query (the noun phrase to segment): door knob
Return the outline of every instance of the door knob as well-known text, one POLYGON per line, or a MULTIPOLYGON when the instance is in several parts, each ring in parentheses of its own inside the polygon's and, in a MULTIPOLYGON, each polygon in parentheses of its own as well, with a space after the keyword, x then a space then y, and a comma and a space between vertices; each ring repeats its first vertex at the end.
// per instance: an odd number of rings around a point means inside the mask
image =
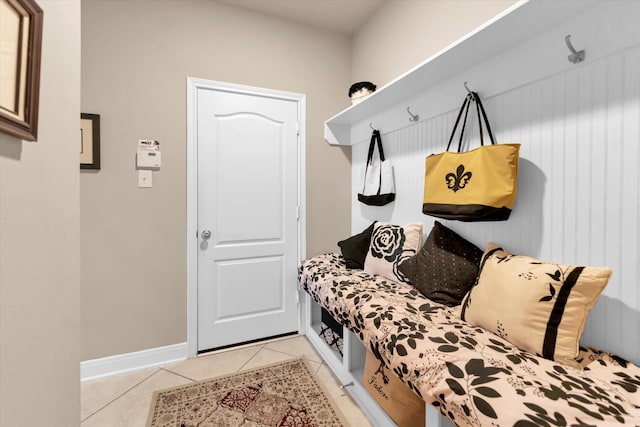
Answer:
POLYGON ((201 233, 203 239, 206 240, 210 239, 212 234, 210 230, 206 230, 202 231, 202 235, 201 233))

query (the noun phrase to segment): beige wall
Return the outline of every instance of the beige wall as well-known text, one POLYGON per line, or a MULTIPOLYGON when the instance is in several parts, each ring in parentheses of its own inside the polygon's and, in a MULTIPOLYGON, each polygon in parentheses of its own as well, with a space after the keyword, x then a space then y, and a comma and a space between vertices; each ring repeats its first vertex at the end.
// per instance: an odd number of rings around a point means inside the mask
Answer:
POLYGON ((514 0, 391 0, 385 3, 376 13, 358 32, 353 40, 352 81, 371 81, 381 87, 407 71, 514 4, 514 0))
POLYGON ((190 76, 307 94, 307 256, 336 249, 336 242, 350 232, 350 151, 329 146, 323 139, 323 121, 348 105, 351 60, 350 39, 210 1, 84 1, 82 7, 82 112, 101 114, 102 167, 99 172, 83 172, 81 177, 82 319, 82 359, 86 360, 178 343, 186 341, 186 79, 190 76), (153 173, 153 189, 138 189, 134 155, 138 138, 159 139, 163 155, 161 170, 153 173))
POLYGON ((353 81, 368 80, 383 85, 514 3, 510 0, 462 0, 458 1, 408 0, 387 2, 352 39, 206 0, 152 2, 148 1, 82 0, 82 112, 101 114, 102 170, 81 173, 82 360, 186 342, 186 137, 185 78, 191 76, 307 94, 307 256, 337 249, 335 243, 350 233, 350 150, 328 146, 323 138, 322 122, 350 104, 345 92, 353 81), (153 189, 138 189, 135 162, 136 140, 140 138, 160 139, 163 155, 163 168, 153 174, 153 189))
POLYGON ((42 59, 38 142, 27 142, 0 133, 0 427, 35 426, 68 427, 79 424, 80 296, 79 233, 79 193, 78 164, 80 93, 80 1, 37 0, 44 11, 44 27, 42 59))

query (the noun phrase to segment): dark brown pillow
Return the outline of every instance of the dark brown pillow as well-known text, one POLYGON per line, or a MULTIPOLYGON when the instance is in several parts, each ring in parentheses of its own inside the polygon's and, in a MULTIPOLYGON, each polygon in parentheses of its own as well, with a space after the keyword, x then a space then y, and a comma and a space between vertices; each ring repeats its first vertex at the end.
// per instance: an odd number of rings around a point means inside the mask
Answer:
POLYGON ((346 262, 346 267, 349 269, 364 269, 364 264, 369 248, 372 235, 376 221, 374 221, 369 227, 362 232, 358 234, 337 243, 346 262))
POLYGON ((483 254, 482 250, 453 231, 436 221, 428 237, 420 251, 414 256, 401 263, 398 268, 409 280, 411 284, 425 296, 434 301, 450 306, 459 305, 466 294, 474 283, 478 273, 479 264, 483 254))

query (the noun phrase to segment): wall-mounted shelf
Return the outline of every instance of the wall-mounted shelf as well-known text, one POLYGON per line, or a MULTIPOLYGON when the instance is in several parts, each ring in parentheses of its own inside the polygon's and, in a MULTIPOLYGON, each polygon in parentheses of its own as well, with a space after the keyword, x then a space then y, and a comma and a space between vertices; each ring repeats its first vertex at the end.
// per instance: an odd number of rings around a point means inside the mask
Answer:
POLYGON ((364 100, 344 110, 326 121, 324 125, 324 137, 330 145, 351 145, 357 142, 352 139, 352 127, 390 108, 397 107, 406 118, 406 100, 419 94, 451 78, 451 72, 468 69, 508 50, 512 49, 563 21, 581 13, 599 2, 587 0, 549 1, 545 0, 523 0, 513 6, 407 72, 381 88, 364 100))

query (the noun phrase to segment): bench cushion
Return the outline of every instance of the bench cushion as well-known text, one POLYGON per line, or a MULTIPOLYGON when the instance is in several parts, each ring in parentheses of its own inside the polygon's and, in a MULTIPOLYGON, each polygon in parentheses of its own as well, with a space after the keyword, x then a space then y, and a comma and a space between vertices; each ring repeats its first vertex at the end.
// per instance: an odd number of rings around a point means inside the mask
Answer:
POLYGON ((336 254, 324 254, 300 263, 299 282, 315 301, 328 310, 411 389, 425 401, 439 408, 443 414, 460 426, 610 425, 637 425, 640 418, 640 368, 610 353, 582 348, 578 360, 583 370, 562 365, 519 349, 500 337, 482 328, 472 326, 459 318, 460 307, 448 307, 429 300, 412 287, 360 271, 346 269, 343 258, 336 254))

